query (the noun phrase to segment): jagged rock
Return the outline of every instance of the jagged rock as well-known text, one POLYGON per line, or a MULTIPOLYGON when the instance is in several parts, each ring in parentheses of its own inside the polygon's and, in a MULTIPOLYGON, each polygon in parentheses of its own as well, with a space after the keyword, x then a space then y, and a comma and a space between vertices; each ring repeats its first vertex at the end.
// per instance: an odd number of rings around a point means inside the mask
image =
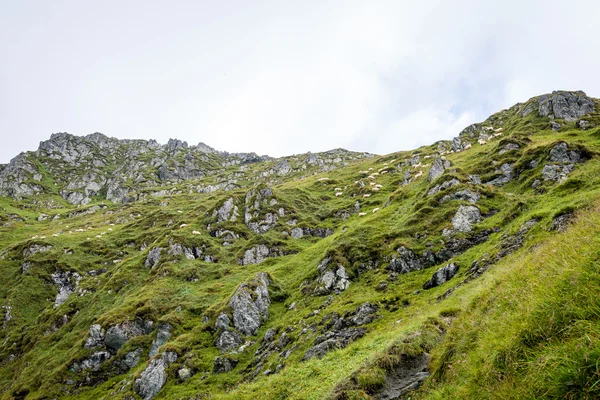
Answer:
POLYGON ((154 247, 149 252, 144 265, 147 267, 153 268, 157 265, 160 260, 161 256, 161 253, 163 249, 159 247, 154 247))
POLYGON ((480 184, 482 183, 481 179, 479 175, 469 175, 469 179, 472 184, 480 184))
POLYGON ((145 400, 149 400, 156 396, 167 380, 167 375, 166 368, 172 363, 176 361, 178 357, 175 352, 165 352, 161 357, 153 359, 145 370, 141 374, 139 378, 134 381, 134 391, 145 400))
POLYGON ((170 339, 171 335, 172 326, 167 323, 162 323, 158 325, 156 338, 154 340, 149 351, 149 357, 151 358, 155 356, 158 352, 159 348, 165 344, 170 339))
POLYGON ((554 121, 551 121, 550 124, 550 128, 554 131, 558 131, 561 129, 562 125, 554 121))
POLYGON ((595 104, 593 100, 586 96, 584 92, 581 91, 575 92, 555 91, 551 94, 540 96, 538 100, 538 111, 540 116, 561 119, 570 122, 574 121, 587 114, 594 112, 595 108, 595 104))
POLYGON ((255 335, 263 321, 267 320, 269 315, 269 308, 271 303, 268 291, 268 287, 271 283, 270 279, 266 273, 260 271, 252 281, 240 285, 230 300, 229 305, 233 313, 233 324, 237 330, 246 335, 255 335))
POLYGON ((192 373, 190 369, 186 367, 185 367, 178 370, 178 375, 179 379, 183 382, 187 381, 192 375, 192 373))
POLYGON ((260 244, 245 251, 244 256, 242 261, 242 265, 257 264, 262 262, 268 257, 270 253, 270 249, 264 244, 260 244))
POLYGON ((290 234, 292 238, 297 239, 302 238, 304 235, 304 233, 302 228, 296 227, 291 230, 290 234))
POLYGON ((457 152, 457 151, 461 151, 463 148, 463 146, 462 141, 460 137, 456 137, 452 139, 452 151, 457 152))
POLYGON ((239 215, 237 206, 235 206, 233 197, 231 197, 225 201, 221 207, 213 212, 213 217, 217 216, 219 222, 228 221, 235 221, 239 215))
POLYGON ((572 213, 567 213, 558 216, 554 218, 549 228, 550 231, 553 231, 564 232, 568 227, 571 223, 574 218, 574 214, 572 213))
POLYGON ((186 247, 182 245, 177 243, 170 244, 168 255, 184 255, 186 258, 191 260, 199 258, 202 256, 202 250, 197 247, 192 248, 186 247))
POLYGON ((230 330, 223 330, 218 336, 215 346, 220 350, 226 352, 237 348, 242 345, 243 342, 242 339, 238 333, 230 330))
POLYGON ((356 310, 354 316, 351 317, 350 320, 354 326, 359 326, 367 324, 372 322, 376 317, 375 315, 379 308, 379 306, 366 302, 359 306, 356 310))
POLYGON ((448 160, 436 159, 433 163, 429 171, 428 175, 429 181, 433 181, 443 174, 446 169, 450 168, 450 163, 448 160))
POLYGON ((220 313, 217 318, 215 324, 215 328, 218 329, 225 330, 229 328, 231 323, 230 319, 228 315, 224 313, 220 313))
POLYGON ((122 364, 127 368, 125 369, 130 369, 136 366, 139 362, 141 358, 143 351, 140 347, 136 349, 127 353, 124 358, 122 364))
POLYGON ((502 175, 486 183, 495 186, 502 186, 511 181, 513 177, 513 164, 509 163, 503 163, 500 168, 496 173, 501 173, 502 175))
POLYGON ((394 272, 402 274, 422 269, 423 265, 419 258, 413 251, 403 246, 397 250, 398 256, 394 255, 388 267, 388 269, 394 272))
POLYGON ((280 176, 284 176, 290 173, 292 170, 291 166, 288 164, 287 160, 284 159, 278 164, 274 167, 274 170, 276 174, 280 176))
POLYGON ((520 147, 518 144, 514 143, 507 143, 499 152, 500 156, 501 155, 509 151, 517 150, 521 148, 520 147))
POLYGON ((329 351, 344 348, 354 341, 362 337, 366 334, 366 329, 362 328, 352 328, 338 332, 332 332, 329 334, 319 337, 315 341, 315 346, 311 347, 304 355, 303 360, 309 360, 315 357, 321 358, 329 351))
POLYGON ((214 361, 213 368, 213 374, 227 373, 234 369, 238 362, 237 360, 227 357, 216 357, 214 361))
POLYGON ((104 345, 105 332, 103 328, 98 324, 93 324, 90 328, 88 337, 84 345, 84 348, 92 348, 99 347, 104 345))
POLYGON ((453 227, 455 231, 460 232, 471 232, 473 224, 479 222, 481 219, 481 214, 478 208, 474 206, 460 206, 452 220, 453 227))
POLYGON ((563 165, 548 165, 543 166, 542 172, 542 176, 543 180, 548 181, 561 181, 566 179, 567 175, 571 173, 574 168, 573 164, 563 165))
POLYGON ((57 271, 50 275, 53 281, 59 288, 59 292, 56 296, 54 306, 57 307, 64 303, 67 299, 76 289, 81 277, 77 272, 67 272, 57 271))
POLYGON ((502 237, 503 240, 500 245, 500 250, 496 256, 496 261, 514 252, 523 246, 526 235, 533 226, 537 224, 538 221, 535 219, 531 219, 523 224, 514 236, 509 236, 505 233, 502 237))
POLYGON ((133 322, 126 321, 120 324, 117 324, 108 328, 105 335, 104 344, 109 351, 115 352, 119 349, 131 338, 148 334, 152 332, 153 325, 152 321, 147 321, 137 320, 133 322))
POLYGON ((453 178, 440 184, 436 184, 432 189, 431 188, 427 194, 429 196, 430 196, 434 195, 441 191, 449 188, 456 185, 460 184, 459 180, 455 178, 453 178))
POLYGON ((435 272, 429 281, 428 281, 423 285, 423 289, 430 289, 435 287, 441 285, 452 278, 458 271, 458 267, 455 263, 451 263, 442 267, 435 272))
POLYGON ((76 362, 72 365, 71 369, 75 372, 77 372, 89 370, 94 371, 98 371, 102 363, 112 357, 110 353, 106 351, 99 351, 92 354, 89 358, 85 359, 80 362, 76 362))
POLYGON ((480 199, 480 195, 468 189, 464 189, 466 190, 459 191, 445 196, 440 199, 440 203, 444 203, 448 201, 454 200, 458 200, 467 201, 475 205, 480 199))
POLYGON ((33 244, 27 248, 24 249, 22 253, 24 258, 34 255, 34 254, 46 252, 52 249, 52 245, 33 244))
POLYGON ((316 294, 326 294, 332 292, 339 293, 347 289, 350 284, 349 278, 343 265, 330 265, 331 258, 327 257, 318 266, 319 277, 316 282, 323 286, 317 287, 316 294))
POLYGON ((560 142, 551 149, 549 156, 549 161, 559 163, 571 163, 575 164, 581 162, 583 157, 581 153, 577 151, 569 151, 567 143, 563 142, 560 142))

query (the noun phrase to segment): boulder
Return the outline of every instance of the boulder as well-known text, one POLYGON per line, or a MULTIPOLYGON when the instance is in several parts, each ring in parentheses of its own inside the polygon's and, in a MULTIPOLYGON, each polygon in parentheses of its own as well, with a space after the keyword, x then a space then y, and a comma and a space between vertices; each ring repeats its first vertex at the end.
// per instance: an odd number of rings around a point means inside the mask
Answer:
POLYGON ((441 285, 452 278, 458 271, 458 267, 455 263, 451 263, 442 267, 435 272, 429 281, 428 281, 423 285, 423 289, 427 290, 441 285))
POLYGON ((495 172, 501 174, 500 176, 486 183, 495 186, 502 186, 511 181, 513 177, 513 164, 509 163, 503 163, 500 168, 500 169, 495 172))
POLYGON ((152 332, 153 325, 152 321, 147 321, 138 320, 134 321, 128 321, 109 327, 106 332, 104 342, 105 345, 109 351, 115 352, 123 346, 130 338, 139 336, 146 335, 152 332))
POLYGON ((175 352, 166 352, 160 357, 154 358, 138 378, 134 381, 134 391, 145 400, 149 400, 156 396, 167 380, 167 373, 166 368, 172 363, 176 361, 178 357, 175 352))
POLYGON ((161 253, 163 249, 159 247, 154 247, 149 252, 144 264, 147 267, 153 268, 157 265, 160 260, 161 256, 161 253))
POLYGON ((450 168, 450 163, 448 160, 436 159, 433 163, 428 174, 429 181, 433 181, 443 174, 446 169, 450 168))
POLYGON ((474 206, 460 206, 452 220, 452 224, 455 231, 460 232, 471 232, 473 224, 479 222, 481 219, 481 214, 478 208, 474 206))
POLYGON ((81 277, 77 272, 69 272, 57 271, 51 274, 51 278, 54 283, 59 287, 59 291, 55 299, 54 306, 57 307, 64 303, 70 295, 75 292, 81 277))
POLYGON ((550 94, 540 96, 538 100, 538 111, 540 116, 561 119, 570 122, 574 121, 585 115, 595 111, 595 103, 591 98, 587 97, 585 93, 581 91, 575 92, 555 91, 550 94))
POLYGON ((90 348, 99 347, 104 345, 105 332, 102 328, 100 324, 93 324, 90 328, 88 337, 84 345, 84 348, 90 348))
POLYGON ((156 338, 153 341, 151 347, 149 351, 149 357, 151 358, 158 354, 158 349, 166 343, 170 339, 171 335, 172 326, 167 323, 162 323, 158 325, 156 338))
POLYGON ((260 271, 252 281, 240 285, 232 297, 229 302, 229 306, 232 310, 233 316, 233 324, 238 331, 246 335, 255 335, 261 325, 269 316, 269 308, 271 303, 268 291, 268 287, 271 283, 270 279, 266 273, 260 271))
POLYGON ((218 337, 216 341, 215 346, 220 350, 224 352, 230 351, 237 348, 242 345, 243 342, 241 336, 237 332, 230 330, 224 330, 218 334, 218 337))
POLYGON ((318 267, 319 276, 316 282, 321 286, 316 289, 316 294, 327 294, 331 292, 339 293, 347 289, 350 284, 349 277, 343 265, 333 265, 329 262, 332 260, 328 257, 321 261, 318 267))
POLYGON ((227 373, 234 369, 238 362, 237 360, 227 357, 216 357, 214 361, 213 368, 213 374, 227 373))
POLYGON ((466 190, 459 191, 445 196, 440 199, 440 203, 444 203, 448 201, 457 200, 467 201, 472 204, 476 204, 480 199, 480 195, 468 189, 464 189, 466 190))
POLYGON ((549 161, 559 163, 579 163, 582 159, 582 154, 578 151, 569 151, 567 143, 563 142, 560 142, 551 149, 549 156, 549 161))
POLYGON ((456 185, 460 184, 460 183, 459 179, 453 178, 440 184, 436 184, 433 188, 430 189, 427 195, 430 196, 434 195, 443 190, 447 189, 456 185))

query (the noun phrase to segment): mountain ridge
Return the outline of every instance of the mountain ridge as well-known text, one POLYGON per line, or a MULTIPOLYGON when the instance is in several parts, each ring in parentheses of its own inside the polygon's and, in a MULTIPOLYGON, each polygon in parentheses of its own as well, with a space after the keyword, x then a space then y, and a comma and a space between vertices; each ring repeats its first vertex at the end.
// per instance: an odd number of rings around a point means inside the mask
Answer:
POLYGON ((597 266, 600 193, 600 102, 580 92, 558 91, 517 104, 463 130, 454 139, 382 156, 338 150, 259 161, 242 156, 195 152, 174 139, 159 149, 129 142, 107 154, 63 135, 0 172, 0 271, 7 282, 0 289, 0 398, 240 399, 461 398, 596 398, 600 393, 596 360, 600 350, 597 295, 600 289, 597 266))

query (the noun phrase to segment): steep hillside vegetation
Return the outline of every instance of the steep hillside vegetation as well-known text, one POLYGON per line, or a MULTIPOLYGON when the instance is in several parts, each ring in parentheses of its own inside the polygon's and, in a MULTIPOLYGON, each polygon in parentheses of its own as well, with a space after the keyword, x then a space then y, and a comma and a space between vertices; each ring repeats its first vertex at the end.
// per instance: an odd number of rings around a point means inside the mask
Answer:
POLYGON ((2 398, 143 399, 297 399, 598 398, 600 394, 599 258, 600 254, 600 102, 580 92, 553 92, 516 105, 466 129, 453 139, 410 151, 380 156, 339 150, 274 159, 253 154, 230 154, 173 140, 164 146, 152 141, 123 141, 97 134, 81 137, 56 133, 35 152, 21 154, 0 169, 0 269, 4 283, 0 287, 0 391, 2 398))

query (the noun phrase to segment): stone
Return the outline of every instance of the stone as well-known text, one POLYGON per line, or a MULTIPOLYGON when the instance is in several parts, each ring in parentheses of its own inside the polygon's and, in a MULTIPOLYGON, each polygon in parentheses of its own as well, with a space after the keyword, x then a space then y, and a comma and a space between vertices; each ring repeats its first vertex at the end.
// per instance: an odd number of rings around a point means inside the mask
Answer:
POLYGON ((88 337, 84 345, 84 348, 92 348, 99 347, 104 345, 105 332, 99 324, 93 324, 90 328, 88 337))
POLYGON ((135 320, 134 322, 128 321, 109 327, 106 332, 104 343, 109 351, 115 352, 123 346, 130 338, 139 336, 146 335, 152 332, 153 323, 150 321, 135 320))
POLYGON ((138 378, 134 382, 134 391, 145 400, 149 400, 156 396, 167 380, 167 373, 166 368, 172 363, 176 361, 178 357, 176 353, 172 352, 165 352, 160 358, 154 358, 138 378))
POLYGON ((445 196, 440 199, 440 203, 444 203, 448 201, 457 200, 467 201, 472 204, 476 204, 480 199, 480 195, 474 192, 469 189, 464 189, 466 190, 459 191, 445 196))
POLYGON ((237 360, 227 357, 216 357, 213 364, 213 374, 227 373, 234 369, 238 362, 237 360))
POLYGON ((192 375, 192 373, 190 369, 186 367, 184 367, 178 370, 178 375, 179 379, 183 382, 187 381, 192 375))
POLYGON ((398 255, 392 256, 388 269, 394 272, 402 274, 422 269, 423 265, 420 260, 418 256, 411 250, 403 246, 397 250, 398 255))
POLYGON ((433 188, 432 187, 426 195, 430 196, 434 195, 443 190, 445 190, 456 185, 460 184, 459 180, 455 178, 453 178, 440 184, 436 184, 433 188))
POLYGON ((423 285, 423 289, 427 290, 441 285, 451 279, 458 271, 458 267, 455 263, 451 263, 442 267, 435 272, 429 281, 428 281, 423 285))
POLYGON ((230 351, 239 347, 243 342, 240 335, 237 332, 229 330, 225 330, 219 334, 215 346, 220 350, 224 352, 230 351))
POLYGON ((218 329, 225 330, 229 328, 230 326, 230 319, 228 315, 224 313, 220 313, 217 318, 215 324, 215 328, 218 329))
POLYGON ((575 217, 573 213, 567 213, 558 216, 554 218, 548 230, 551 231, 563 232, 571 225, 572 221, 575 217))
POLYGON ((339 293, 347 289, 350 284, 349 277, 343 265, 330 265, 331 258, 325 258, 318 266, 319 277, 316 282, 321 285, 316 291, 317 294, 327 294, 331 292, 339 293))
POLYGON ((35 254, 50 251, 53 247, 50 245, 34 244, 24 249, 22 253, 25 258, 29 257, 35 254))
POLYGON ((500 156, 501 155, 507 152, 520 149, 520 147, 518 144, 514 143, 507 143, 499 152, 500 156))
POLYGON ((595 103, 591 98, 587 97, 585 93, 581 91, 575 92, 555 91, 550 94, 540 96, 538 100, 538 111, 540 116, 561 119, 570 122, 574 121, 585 115, 595 111, 595 103))
POLYGON ((292 229, 290 234, 292 238, 297 239, 301 238, 304 236, 303 229, 298 227, 292 229))
POLYGON ((550 124, 550 128, 554 131, 558 131, 561 129, 562 125, 554 121, 551 121, 550 124))
POLYGON ((436 159, 433 163, 428 174, 429 181, 433 181, 435 180, 443 174, 446 169, 450 168, 450 163, 448 160, 436 159))
POLYGON ((329 351, 344 348, 354 341, 362 337, 366 334, 366 329, 362 328, 351 328, 338 332, 331 332, 330 334, 320 337, 315 340, 316 345, 308 349, 303 358, 303 360, 309 360, 313 358, 321 358, 329 351))
POLYGON ((162 323, 158 325, 156 338, 153 341, 151 347, 149 351, 149 357, 151 358, 158 354, 158 349, 166 343, 170 339, 171 335, 172 326, 167 323, 162 323))
POLYGON ((267 246, 263 244, 258 245, 253 247, 245 251, 244 256, 242 261, 242 265, 256 264, 261 263, 269 256, 270 250, 267 246))
POLYGON ((77 272, 67 272, 57 271, 51 275, 51 280, 59 287, 59 291, 55 299, 54 306, 55 308, 63 304, 68 298, 71 294, 75 292, 81 277, 77 272))
POLYGON ((569 151, 567 143, 563 142, 560 142, 551 149, 549 156, 549 161, 557 163, 578 163, 582 161, 582 156, 580 152, 576 151, 569 151))
POLYGON ((239 215, 237 206, 235 206, 233 197, 231 197, 225 201, 221 207, 213 212, 213 216, 217 216, 219 222, 228 221, 235 221, 239 215))
POLYGON ((460 206, 452 220, 452 224, 455 231, 460 232, 471 232, 473 224, 479 222, 481 219, 481 214, 478 208, 474 206, 460 206))
POLYGON ((136 349, 127 353, 124 358, 123 361, 123 365, 128 369, 130 369, 136 366, 139 362, 141 358, 143 351, 140 347, 136 349))
POLYGON ((155 247, 150 250, 144 264, 146 266, 144 267, 149 267, 152 269, 157 266, 158 262, 159 262, 161 257, 161 253, 163 249, 159 247, 155 247))
POLYGON ((240 285, 232 297, 229 302, 229 306, 232 310, 234 327, 240 332, 246 335, 255 335, 263 321, 267 320, 269 315, 269 308, 271 303, 268 291, 268 287, 271 283, 270 279, 266 273, 261 272, 249 283, 244 283, 240 285))

